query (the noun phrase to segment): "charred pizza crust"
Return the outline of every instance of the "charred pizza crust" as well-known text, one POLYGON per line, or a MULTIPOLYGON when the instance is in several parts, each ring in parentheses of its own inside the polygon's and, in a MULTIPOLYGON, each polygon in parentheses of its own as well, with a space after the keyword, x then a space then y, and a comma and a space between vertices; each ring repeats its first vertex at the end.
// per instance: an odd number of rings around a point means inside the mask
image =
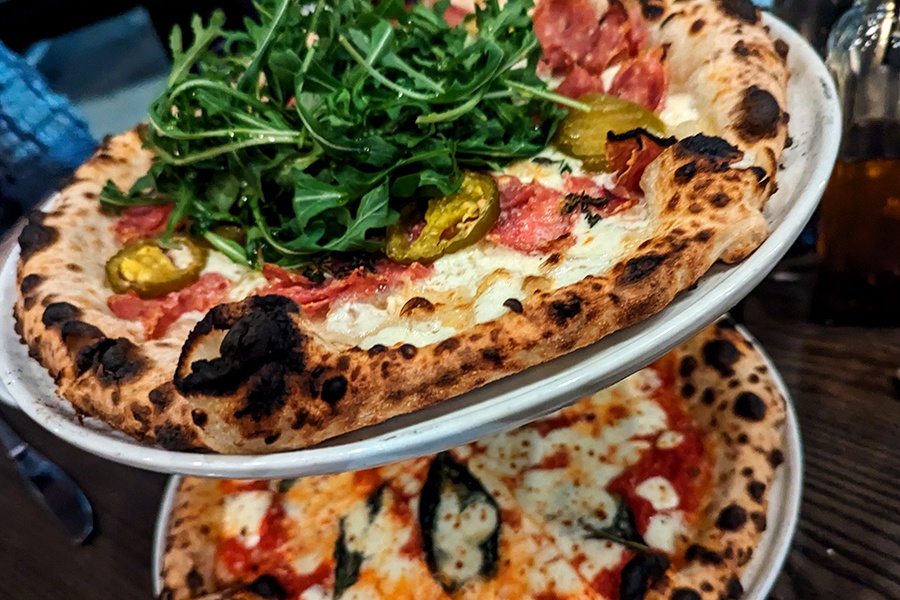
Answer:
MULTIPOLYGON (((726 317, 667 355, 662 362, 675 373, 675 390, 714 454, 712 486, 701 506, 695 532, 681 536, 676 547, 686 548, 684 556, 660 576, 657 563, 638 554, 626 568, 632 589, 644 590, 639 597, 649 600, 715 600, 740 598, 743 593, 740 577, 767 526, 768 493, 778 466, 783 463, 782 434, 785 421, 784 399, 779 394, 762 356, 726 317)), ((162 569, 163 590, 161 600, 187 600, 217 593, 254 593, 254 589, 232 586, 217 579, 210 552, 218 542, 223 500, 217 480, 187 477, 180 482, 169 524, 162 569)))
MULTIPOLYGON (((55 379, 61 393, 80 413, 97 417, 133 437, 174 450, 204 449, 224 453, 259 453, 306 447, 338 435, 425 407, 584 346, 657 313, 719 260, 735 262, 749 255, 768 235, 761 208, 774 189, 777 163, 787 136, 785 43, 768 38, 757 10, 748 0, 646 2, 639 6, 657 42, 667 46, 673 81, 694 93, 701 114, 713 116, 717 136, 698 134, 670 145, 646 170, 641 181, 657 225, 653 236, 608 272, 556 290, 538 290, 523 301, 507 300, 505 314, 435 344, 338 348, 315 336, 295 302, 280 296, 255 297, 211 309, 191 331, 191 319, 181 318, 163 339, 144 341, 138 325, 115 318, 107 308, 103 261, 117 250, 109 230, 113 219, 102 213, 96 198, 108 178, 126 188, 148 169, 152 156, 142 148, 138 129, 109 139, 75 175, 51 213, 33 215, 20 237, 19 296, 14 310, 22 339, 55 379)), ((638 146, 649 141, 639 129, 631 133, 638 146)))

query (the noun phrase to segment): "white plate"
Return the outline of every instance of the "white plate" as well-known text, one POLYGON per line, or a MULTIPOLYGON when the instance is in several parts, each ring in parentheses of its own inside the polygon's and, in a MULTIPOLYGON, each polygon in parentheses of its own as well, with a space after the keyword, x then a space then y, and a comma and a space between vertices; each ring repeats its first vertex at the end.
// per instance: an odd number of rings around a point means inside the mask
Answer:
POLYGON ((169 451, 135 442, 93 419, 79 420, 68 403, 57 398, 52 380, 41 366, 29 357, 12 328, 11 309, 15 296, 16 253, 9 257, 0 276, 0 376, 24 412, 62 438, 83 449, 121 463, 161 472, 230 478, 277 478, 357 470, 433 453, 528 422, 617 381, 663 355, 732 307, 758 284, 794 243, 817 205, 833 167, 840 137, 840 112, 832 80, 816 52, 797 33, 771 15, 764 16, 773 33, 790 45, 788 63, 792 74, 787 96, 793 145, 785 151, 778 178, 779 190, 765 207, 772 235, 748 258, 735 266, 716 265, 694 288, 682 294, 663 311, 641 323, 610 335, 596 344, 428 408, 333 439, 315 448, 257 456, 230 456, 169 451))
MULTIPOLYGON (((785 385, 776 368, 757 342, 742 328, 738 329, 751 340, 766 362, 775 385, 786 401, 786 418, 783 433, 783 450, 786 461, 777 469, 769 494, 769 505, 767 513, 767 527, 742 577, 742 582, 745 592, 742 600, 764 600, 775 582, 789 550, 798 519, 802 487, 802 458, 800 433, 792 401, 785 385)), ((182 477, 175 476, 170 479, 162 499, 156 525, 152 561, 154 593, 156 597, 161 593, 162 581, 161 577, 163 553, 169 525, 169 516, 174 503, 174 496, 182 477)))

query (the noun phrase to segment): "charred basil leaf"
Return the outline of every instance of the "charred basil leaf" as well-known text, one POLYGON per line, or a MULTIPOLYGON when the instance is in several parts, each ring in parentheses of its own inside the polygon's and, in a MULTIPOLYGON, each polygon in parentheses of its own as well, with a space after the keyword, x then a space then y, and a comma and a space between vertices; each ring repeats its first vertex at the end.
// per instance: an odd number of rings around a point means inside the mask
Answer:
POLYGON ((449 592, 455 591, 474 577, 490 578, 496 574, 497 569, 500 528, 500 510, 495 500, 476 477, 462 464, 454 460, 448 452, 437 454, 431 465, 421 492, 419 507, 419 522, 422 533, 424 551, 429 569, 444 589, 449 592))
MULTIPOLYGON (((365 556, 362 552, 350 549, 347 544, 345 528, 346 516, 339 523, 339 534, 333 555, 335 560, 335 572, 334 599, 338 598, 358 580, 360 568, 365 556)), ((366 530, 373 523, 383 504, 383 497, 386 486, 382 485, 366 499, 366 505, 368 520, 366 530)))
POLYGON ((584 215, 590 227, 592 227, 603 218, 590 207, 594 207, 599 208, 608 203, 611 197, 608 194, 601 197, 595 197, 582 193, 570 193, 565 196, 561 210, 562 214, 568 214, 577 209, 581 211, 584 215))
POLYGON ((285 493, 293 487, 297 480, 296 477, 292 479, 284 479, 279 481, 277 485, 277 491, 280 493, 285 493))
POLYGON ((356 551, 351 551, 347 546, 345 536, 344 519, 342 519, 339 526, 339 534, 333 555, 336 563, 335 570, 334 599, 337 599, 358 580, 360 568, 364 558, 363 553, 356 551))
POLYGON ((611 541, 622 545, 637 552, 650 552, 651 550, 637 531, 634 515, 624 500, 620 500, 613 522, 602 529, 590 528, 590 533, 585 537, 611 541))

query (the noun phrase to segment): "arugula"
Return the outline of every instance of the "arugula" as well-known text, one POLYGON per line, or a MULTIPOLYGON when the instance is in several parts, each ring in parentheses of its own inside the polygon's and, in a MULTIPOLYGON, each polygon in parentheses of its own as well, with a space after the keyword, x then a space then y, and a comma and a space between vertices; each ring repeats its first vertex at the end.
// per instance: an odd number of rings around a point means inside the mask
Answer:
POLYGON ((173 29, 170 42, 174 59, 166 90, 151 104, 144 144, 157 154, 150 171, 126 192, 109 183, 100 196, 105 208, 116 211, 138 204, 175 203, 168 232, 185 218, 194 232, 235 261, 257 267, 263 261, 290 267, 308 266, 326 253, 381 250, 384 228, 394 222, 404 204, 458 190, 462 169, 498 169, 509 160, 534 156, 545 147, 566 110, 559 105, 585 109, 580 103, 553 94, 535 73, 541 50, 530 19, 531 0, 509 0, 502 9, 492 0, 456 28, 448 26, 442 17, 450 1, 440 0, 432 9, 420 4, 407 8, 402 0, 385 0, 374 4, 367 0, 258 0, 258 20, 247 19, 242 31, 225 31, 223 14, 216 12, 205 25, 196 15, 192 21, 193 43, 185 49, 180 29, 173 29), (217 234, 218 226, 239 226, 247 235, 239 242, 217 234))

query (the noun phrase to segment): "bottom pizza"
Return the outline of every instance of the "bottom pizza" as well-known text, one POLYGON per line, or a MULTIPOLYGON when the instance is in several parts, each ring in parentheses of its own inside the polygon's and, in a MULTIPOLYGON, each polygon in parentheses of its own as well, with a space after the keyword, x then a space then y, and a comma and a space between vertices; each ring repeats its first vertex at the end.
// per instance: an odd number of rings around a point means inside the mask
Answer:
POLYGON ((662 598, 676 600, 739 598, 743 593, 739 577, 766 527, 767 496, 776 469, 783 460, 781 441, 786 408, 763 358, 729 320, 721 320, 673 352, 616 385, 536 422, 439 454, 363 471, 291 480, 245 481, 184 478, 177 491, 163 556, 161 599, 437 599, 441 598, 533 600, 662 598))

